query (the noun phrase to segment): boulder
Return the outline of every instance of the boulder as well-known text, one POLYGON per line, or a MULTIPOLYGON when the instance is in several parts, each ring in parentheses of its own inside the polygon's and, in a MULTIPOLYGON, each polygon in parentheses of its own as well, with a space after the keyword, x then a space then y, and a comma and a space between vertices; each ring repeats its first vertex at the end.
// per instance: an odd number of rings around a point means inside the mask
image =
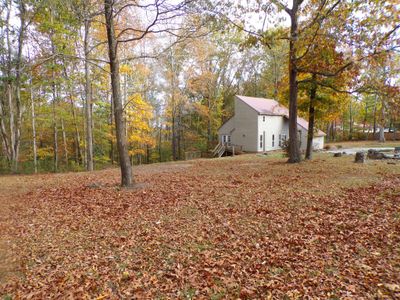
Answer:
POLYGON ((334 157, 341 157, 342 155, 342 153, 340 152, 336 152, 338 153, 334 153, 334 157))
POLYGON ((364 152, 356 152, 355 158, 355 162, 358 163, 365 163, 366 159, 366 153, 364 152))
POLYGON ((395 147, 394 152, 394 158, 399 159, 400 157, 400 147, 395 147))
POLYGON ((371 159, 384 159, 388 158, 385 154, 374 149, 369 149, 368 152, 368 158, 371 159))

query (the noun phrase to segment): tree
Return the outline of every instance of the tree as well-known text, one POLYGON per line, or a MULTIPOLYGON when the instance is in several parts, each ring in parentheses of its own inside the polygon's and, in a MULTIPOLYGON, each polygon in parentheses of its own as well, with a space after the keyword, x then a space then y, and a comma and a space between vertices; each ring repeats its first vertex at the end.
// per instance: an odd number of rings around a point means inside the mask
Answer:
POLYGON ((140 162, 143 160, 140 158, 146 155, 148 159, 148 150, 154 146, 155 142, 153 134, 152 135, 151 121, 153 117, 152 108, 139 94, 134 94, 129 97, 127 105, 127 123, 129 126, 128 135, 128 139, 130 146, 129 152, 132 157, 137 156, 140 162))
POLYGON ((115 120, 118 151, 119 155, 121 171, 121 186, 126 187, 132 186, 133 182, 132 167, 129 158, 125 132, 125 126, 120 86, 119 61, 117 45, 117 38, 115 34, 114 21, 114 4, 112 0, 105 0, 104 5, 105 17, 107 29, 107 35, 109 54, 110 73, 115 120))
POLYGON ((11 23, 11 16, 13 8, 13 1, 5 1, 6 18, 2 30, 4 34, 3 39, 7 44, 3 46, 6 55, 3 56, 3 61, 2 65, 4 69, 1 71, 3 79, 3 93, 4 97, 0 102, 0 114, 1 118, 0 123, 3 149, 10 164, 12 172, 16 173, 18 170, 18 164, 20 148, 22 124, 24 105, 21 96, 21 89, 23 82, 23 50, 26 39, 26 29, 30 21, 28 18, 28 12, 26 6, 25 0, 19 0, 15 2, 19 24, 15 29, 16 33, 16 44, 14 44, 14 40, 12 36, 14 29, 11 23), (6 129, 6 120, 8 119, 9 130, 6 129), (16 54, 13 50, 14 46, 17 49, 16 54))
POLYGON ((83 36, 84 72, 85 76, 84 83, 85 112, 86 153, 86 169, 89 171, 93 171, 94 166, 93 157, 93 122, 92 118, 93 112, 91 85, 90 74, 90 55, 93 49, 91 44, 90 31, 93 20, 98 14, 99 9, 96 1, 78 0, 77 5, 74 7, 78 20, 83 23, 83 36))
POLYGON ((139 42, 149 35, 166 33, 173 34, 180 39, 184 39, 193 34, 191 30, 182 30, 182 25, 170 24, 173 19, 180 16, 184 13, 188 1, 184 1, 176 4, 172 4, 165 1, 160 1, 156 0, 150 3, 144 4, 133 1, 129 1, 117 7, 115 2, 111 0, 104 0, 104 8, 107 31, 107 39, 108 43, 110 71, 115 119, 117 142, 122 176, 121 185, 125 187, 132 186, 133 182, 132 169, 129 158, 126 140, 120 84, 118 45, 131 42, 139 42), (143 24, 137 19, 137 26, 128 24, 125 28, 121 29, 116 35, 114 21, 115 17, 134 9, 139 10, 144 8, 152 20, 148 24, 143 24))

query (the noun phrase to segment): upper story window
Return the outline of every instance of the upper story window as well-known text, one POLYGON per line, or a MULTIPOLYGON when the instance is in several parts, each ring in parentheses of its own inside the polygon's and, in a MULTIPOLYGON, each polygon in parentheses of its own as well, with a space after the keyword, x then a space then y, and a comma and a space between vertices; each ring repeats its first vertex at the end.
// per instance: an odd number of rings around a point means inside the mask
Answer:
POLYGON ((265 122, 265 116, 263 116, 263 122, 265 122))
POLYGON ((274 147, 275 143, 275 136, 273 133, 272 138, 272 147, 274 147))

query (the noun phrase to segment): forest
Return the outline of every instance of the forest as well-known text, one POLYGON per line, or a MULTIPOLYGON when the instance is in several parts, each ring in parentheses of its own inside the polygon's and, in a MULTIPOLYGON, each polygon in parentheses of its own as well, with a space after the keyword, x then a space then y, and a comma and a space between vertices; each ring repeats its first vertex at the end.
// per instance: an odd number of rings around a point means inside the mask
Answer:
POLYGON ((0 0, 0 299, 22 299, 213 299, 286 299, 400 299, 400 0, 0 0), (258 131, 254 136, 258 151, 211 159, 209 155, 231 137, 221 130, 234 114, 244 124, 251 120, 258 131), (259 102, 238 117, 238 104, 252 98, 259 102), (272 147, 266 148, 265 130, 274 127, 263 119, 280 119, 269 135, 272 147), (265 103, 273 104, 270 115, 256 109, 265 103), (313 146, 319 138, 321 147, 313 146))
MULTIPOLYGON (((298 114, 310 121, 309 135, 318 127, 326 132, 326 141, 375 139, 396 138, 396 130, 399 126, 400 98, 400 38, 399 5, 397 0, 382 1, 314 0, 226 1, 191 0, 179 1, 157 0, 152 1, 112 0, 2 0, 0 10, 0 134, 1 140, 0 173, 20 173, 57 172, 100 169, 116 163, 121 165, 123 174, 130 174, 133 165, 184 159, 187 152, 200 152, 204 155, 217 144, 217 129, 232 115, 234 95, 259 96, 275 99, 289 107, 291 131, 298 114)), ((289 162, 299 162, 302 158, 294 133, 290 138, 289 162)), ((122 185, 130 185, 133 178, 128 178, 122 185)))

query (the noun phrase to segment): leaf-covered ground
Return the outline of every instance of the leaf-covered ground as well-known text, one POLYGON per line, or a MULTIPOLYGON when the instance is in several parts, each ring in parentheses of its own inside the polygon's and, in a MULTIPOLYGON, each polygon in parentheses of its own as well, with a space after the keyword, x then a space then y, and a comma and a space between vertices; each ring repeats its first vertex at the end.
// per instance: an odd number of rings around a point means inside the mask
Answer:
POLYGON ((0 257, 8 257, 0 262, 0 295, 7 295, 15 299, 75 298, 102 299, 293 299, 301 298, 324 299, 390 299, 400 297, 400 164, 390 166, 384 162, 370 162, 364 165, 354 164, 351 157, 334 158, 321 154, 314 161, 293 165, 286 164, 284 159, 250 155, 214 160, 206 160, 135 167, 137 181, 143 183, 138 189, 122 190, 118 189, 119 173, 115 169, 92 173, 28 176, 12 176, 0 178, 0 228, 2 232, 0 246, 0 257))

